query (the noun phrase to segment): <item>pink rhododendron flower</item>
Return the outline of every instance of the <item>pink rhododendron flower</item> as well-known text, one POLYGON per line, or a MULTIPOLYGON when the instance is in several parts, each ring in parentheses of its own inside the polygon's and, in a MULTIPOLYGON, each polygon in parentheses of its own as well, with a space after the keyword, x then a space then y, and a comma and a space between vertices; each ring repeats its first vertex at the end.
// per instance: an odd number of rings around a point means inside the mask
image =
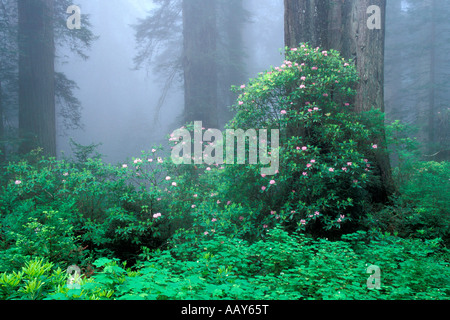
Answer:
POLYGON ((271 180, 270 183, 272 185, 274 185, 276 183, 275 180, 271 180))
POLYGON ((330 172, 334 172, 334 168, 329 168, 329 170, 330 172))
POLYGON ((304 145, 302 148, 303 151, 306 151, 307 149, 306 145, 305 147, 304 145))
POLYGON ((177 186, 177 183, 176 182, 172 182, 172 186, 177 186))
POLYGON ((261 187, 262 191, 265 191, 267 189, 265 188, 267 187, 263 186, 261 187))
POLYGON ((286 110, 281 110, 280 114, 281 113, 283 115, 287 113, 286 110))
POLYGON ((246 85, 244 84, 243 85, 242 84, 240 88, 242 89, 245 89, 246 87, 246 85))
POLYGON ((305 166, 308 168, 309 168, 313 165, 309 163, 305 166))
POLYGON ((155 219, 161 217, 162 216, 161 213, 157 213, 153 215, 153 219, 154 217, 155 219))
POLYGON ((19 185, 23 182, 20 180, 16 180, 15 183, 15 185, 19 185))
POLYGON ((302 89, 306 88, 306 86, 302 84, 302 86, 301 84, 299 88, 302 89))
POLYGON ((309 162, 314 163, 317 161, 313 159, 309 162))
POLYGON ((210 221, 215 222, 218 220, 215 218, 214 218, 210 221))
POLYGON ((239 105, 243 105, 245 103, 243 101, 239 101, 239 105))
POLYGON ((304 77, 303 75, 301 78, 302 81, 305 81, 306 79, 305 75, 304 77))
POLYGON ((377 149, 378 147, 375 143, 372 147, 373 149, 377 149))

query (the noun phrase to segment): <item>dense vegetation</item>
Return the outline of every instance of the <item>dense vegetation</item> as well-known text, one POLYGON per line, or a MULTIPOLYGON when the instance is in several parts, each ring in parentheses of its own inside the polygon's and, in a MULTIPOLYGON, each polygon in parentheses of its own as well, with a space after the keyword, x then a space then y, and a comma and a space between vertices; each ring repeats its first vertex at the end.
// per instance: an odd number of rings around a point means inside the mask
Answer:
MULTIPOLYGON (((379 140, 381 112, 354 113, 350 102, 358 76, 352 63, 341 58, 339 53, 302 45, 297 48, 287 50, 284 63, 261 74, 244 85, 235 88, 239 95, 235 105, 236 117, 227 124, 229 129, 280 129, 280 145, 270 151, 280 154, 279 173, 273 176, 261 175, 261 165, 175 165, 162 147, 147 151, 125 163, 116 166, 103 162, 93 147, 76 146, 75 159, 42 158, 37 150, 4 166, 1 177, 0 208, 0 299, 448 299, 450 295, 449 240, 450 167, 448 162, 422 162, 416 154, 417 147, 401 123, 395 122, 387 127, 387 141, 379 140), (395 192, 384 202, 377 196, 382 187, 376 158, 384 152, 399 160, 392 172, 395 192), (369 289, 367 267, 377 265, 381 271, 381 288, 369 289)), ((173 146, 180 142, 174 137, 169 137, 173 146)))

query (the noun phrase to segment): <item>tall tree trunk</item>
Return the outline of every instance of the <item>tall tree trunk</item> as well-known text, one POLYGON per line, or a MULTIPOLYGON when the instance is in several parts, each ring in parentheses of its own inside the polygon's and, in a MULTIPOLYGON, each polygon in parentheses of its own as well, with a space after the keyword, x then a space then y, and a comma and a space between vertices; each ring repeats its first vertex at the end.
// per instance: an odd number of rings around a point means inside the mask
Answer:
MULTIPOLYGON (((315 47, 320 47, 326 50, 334 49, 340 51, 342 56, 347 59, 352 59, 355 63, 360 76, 360 80, 357 86, 357 94, 354 101, 355 111, 360 112, 369 110, 373 107, 379 109, 384 112, 384 60, 386 0, 350 0, 346 1, 314 0, 309 1, 285 0, 285 45, 289 47, 295 47, 301 42, 306 42, 315 47), (381 10, 381 29, 369 29, 368 20, 370 15, 366 12, 371 5, 377 5, 381 10)), ((391 191, 387 190, 392 186, 391 179, 389 158, 387 154, 379 156, 377 160, 381 173, 383 185, 383 189, 377 197, 385 199, 391 191)), ((378 141, 381 145, 385 141, 384 131, 380 136, 378 141)))
POLYGON ((183 60, 184 74, 185 104, 185 122, 202 121, 205 128, 218 128, 217 91, 216 40, 217 31, 216 30, 216 0, 183 0, 183 20, 184 54, 183 60))
POLYGON ((4 140, 5 138, 4 122, 3 109, 2 90, 1 80, 0 82, 0 163, 3 163, 6 158, 6 156, 5 151, 6 153, 4 140))
POLYGON ((37 147, 43 148, 44 154, 50 156, 56 156, 55 92, 54 53, 53 6, 53 0, 18 0, 19 18, 19 128, 23 141, 20 148, 20 153, 26 153, 37 147))
POLYGON ((436 140, 435 128, 436 102, 436 21, 436 11, 437 9, 435 0, 432 0, 430 5, 432 14, 430 35, 430 86, 429 99, 428 122, 428 150, 430 154, 436 152, 436 145, 438 144, 436 140))

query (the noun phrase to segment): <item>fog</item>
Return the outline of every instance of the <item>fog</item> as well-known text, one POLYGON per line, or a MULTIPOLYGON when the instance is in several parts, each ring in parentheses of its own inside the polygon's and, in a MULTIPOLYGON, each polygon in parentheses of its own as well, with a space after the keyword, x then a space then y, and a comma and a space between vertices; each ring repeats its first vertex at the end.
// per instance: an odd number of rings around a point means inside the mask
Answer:
MULTIPOLYGON (((66 48, 58 48, 57 54, 60 58, 56 69, 65 73, 69 79, 75 80, 79 88, 74 94, 82 103, 82 130, 64 130, 60 124, 58 130, 58 154, 71 155, 70 138, 83 145, 102 143, 98 150, 106 161, 115 163, 138 155, 144 150, 166 143, 166 135, 175 129, 175 121, 182 113, 184 105, 182 83, 174 83, 160 112, 155 111, 161 93, 163 82, 152 71, 151 67, 136 70, 133 60, 137 53, 136 48, 135 31, 132 26, 138 23, 138 19, 144 18, 153 7, 152 2, 143 0, 80 0, 77 5, 81 8, 81 17, 89 14, 93 33, 99 37, 88 52, 89 59, 85 61, 66 48)), ((246 0, 243 5, 252 14, 243 31, 243 37, 246 48, 247 76, 251 77, 273 65, 278 65, 282 58, 279 51, 284 45, 283 0, 266 1, 263 7, 257 0, 246 0)))

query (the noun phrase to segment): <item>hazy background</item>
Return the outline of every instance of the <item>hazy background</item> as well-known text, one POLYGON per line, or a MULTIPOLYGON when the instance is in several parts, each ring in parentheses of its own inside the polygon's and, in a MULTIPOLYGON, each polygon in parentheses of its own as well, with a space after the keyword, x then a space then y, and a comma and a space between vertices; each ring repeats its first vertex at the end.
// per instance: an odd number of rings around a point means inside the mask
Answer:
MULTIPOLYGON (((78 84, 79 89, 74 93, 82 104, 82 116, 83 130, 68 131, 58 137, 58 153, 70 154, 70 137, 80 144, 103 143, 98 149, 105 161, 114 163, 139 155, 142 150, 150 150, 154 145, 165 144, 165 136, 174 130, 173 123, 183 110, 183 93, 181 83, 172 89, 159 115, 159 122, 155 124, 155 109, 161 92, 161 81, 151 73, 151 69, 134 70, 133 59, 137 53, 133 25, 137 23, 139 18, 144 18, 153 5, 149 0, 80 0, 75 4, 80 6, 82 13, 90 16, 93 33, 99 37, 88 53, 89 59, 85 61, 61 47, 57 53, 64 58, 57 66, 57 70, 63 72, 78 84)), ((245 0, 245 7, 253 14, 243 34, 247 49, 247 73, 249 78, 273 65, 279 65, 282 60, 280 49, 284 47, 284 23, 283 0, 265 0, 263 7, 258 0, 245 0)))

